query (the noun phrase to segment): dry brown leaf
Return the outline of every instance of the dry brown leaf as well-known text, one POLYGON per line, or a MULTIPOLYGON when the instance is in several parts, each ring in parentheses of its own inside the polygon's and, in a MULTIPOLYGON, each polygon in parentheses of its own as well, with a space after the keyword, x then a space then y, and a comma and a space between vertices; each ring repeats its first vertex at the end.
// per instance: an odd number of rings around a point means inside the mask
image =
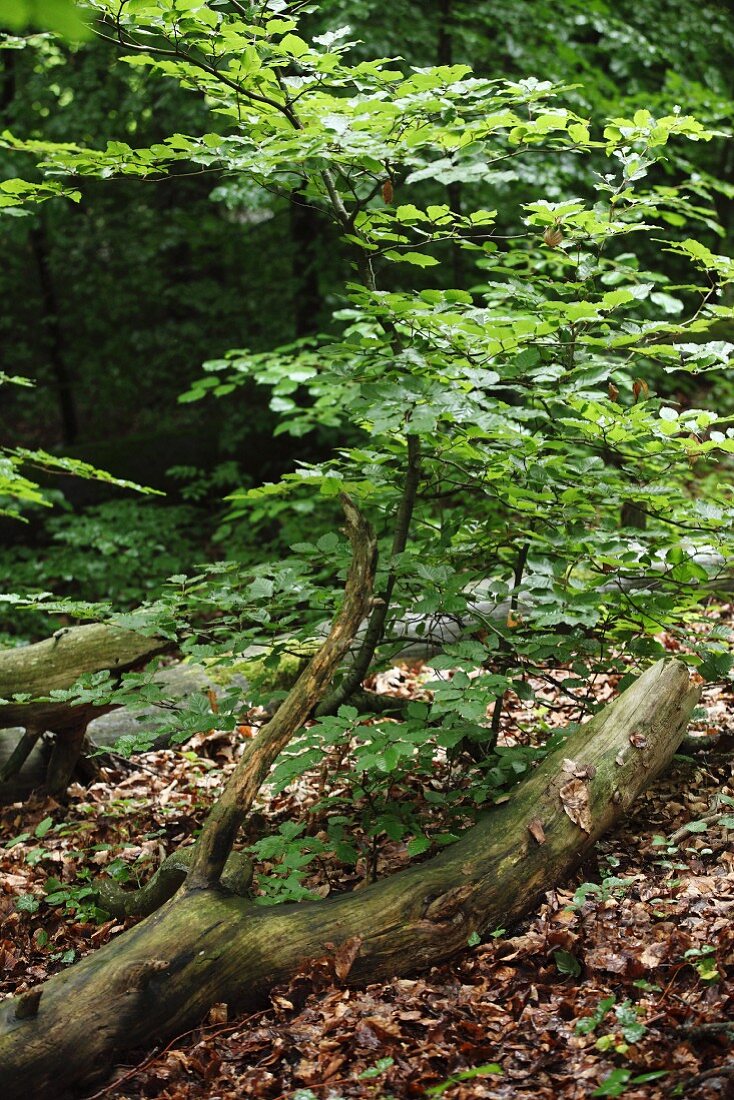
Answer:
POLYGON ((334 954, 334 968, 336 976, 342 981, 346 979, 358 954, 363 942, 363 937, 353 937, 342 944, 337 948, 334 954))
POLYGON ((564 811, 571 820, 587 833, 591 833, 591 817, 588 787, 583 780, 574 778, 560 788, 559 794, 564 811))
POLYGON ((208 1023, 213 1025, 222 1026, 228 1024, 228 1005, 224 1002, 219 1002, 212 1005, 208 1014, 208 1023))

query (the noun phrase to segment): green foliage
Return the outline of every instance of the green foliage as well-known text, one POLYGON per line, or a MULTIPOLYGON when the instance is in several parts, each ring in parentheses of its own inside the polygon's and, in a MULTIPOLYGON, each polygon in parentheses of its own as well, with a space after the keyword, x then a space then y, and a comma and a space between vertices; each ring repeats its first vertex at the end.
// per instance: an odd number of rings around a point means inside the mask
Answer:
POLYGON ((62 906, 64 914, 68 915, 81 922, 102 922, 109 918, 109 914, 97 905, 97 892, 92 882, 92 871, 88 868, 82 868, 77 874, 75 882, 71 884, 63 883, 56 877, 50 877, 45 884, 46 895, 45 902, 51 906, 62 906))
POLYGON ((15 31, 23 31, 30 27, 36 30, 53 31, 73 41, 77 41, 88 38, 90 34, 89 26, 74 0, 0 0, 0 26, 15 31))
POLYGON ((305 828, 303 824, 283 823, 277 833, 259 840, 248 849, 265 867, 264 871, 256 870, 255 883, 259 893, 256 899, 257 904, 268 905, 312 899, 314 895, 302 885, 309 865, 327 849, 318 839, 302 835, 305 828))
POLYGON ((629 1086, 642 1085, 661 1078, 667 1075, 668 1071, 661 1070, 635 1075, 631 1071, 619 1068, 611 1071, 601 1084, 591 1095, 595 1097, 622 1096, 629 1086))
POLYGON ((562 975, 574 977, 579 977, 582 971, 581 965, 578 959, 570 952, 563 950, 558 950, 553 953, 558 972, 562 975))
POLYGON ((377 1060, 373 1066, 368 1068, 357 1076, 357 1080, 370 1080, 382 1075, 388 1069, 394 1064, 394 1059, 390 1057, 385 1057, 377 1060))
POLYGON ((576 1021, 575 1029, 578 1034, 587 1035, 595 1031, 602 1022, 615 1003, 615 996, 601 999, 592 1017, 583 1017, 576 1021))
POLYGON ((636 881, 635 877, 627 878, 621 878, 614 876, 605 876, 601 883, 582 883, 575 892, 572 903, 572 908, 581 909, 586 902, 590 900, 603 903, 615 896, 636 881))
POLYGON ((684 958, 689 960, 703 982, 710 983, 718 981, 721 976, 716 964, 716 947, 705 945, 701 948, 690 948, 684 954, 684 958))
POLYGON ((94 506, 77 515, 62 513, 49 517, 44 530, 50 542, 40 561, 32 547, 2 551, 0 569, 14 572, 16 589, 27 591, 50 591, 95 601, 107 600, 119 608, 135 606, 157 591, 166 578, 190 563, 197 553, 203 556, 206 534, 201 530, 205 518, 188 506, 159 504, 151 507, 147 502, 121 499, 94 506))

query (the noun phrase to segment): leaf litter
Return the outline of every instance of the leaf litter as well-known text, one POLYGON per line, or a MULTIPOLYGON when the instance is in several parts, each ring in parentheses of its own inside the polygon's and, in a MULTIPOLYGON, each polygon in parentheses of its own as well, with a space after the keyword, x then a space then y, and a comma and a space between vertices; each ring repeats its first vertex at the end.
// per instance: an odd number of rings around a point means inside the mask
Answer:
MULTIPOLYGON (((672 769, 637 802, 631 815, 597 845, 573 880, 547 894, 532 916, 512 928, 493 930, 482 942, 475 934, 461 957, 423 973, 355 989, 344 985, 359 944, 345 944, 336 959, 314 960, 286 985, 272 990, 267 1005, 257 1014, 239 1017, 225 1004, 214 1005, 200 1027, 166 1044, 128 1054, 105 1086, 87 1096, 112 1100, 233 1100, 240 1097, 300 1100, 445 1096, 452 1100, 487 1097, 538 1100, 621 1095, 636 1100, 683 1095, 704 1099, 734 1096, 734 845, 730 697, 725 687, 705 688, 706 718, 692 727, 699 745, 678 757, 672 769)), ((166 854, 190 839, 253 728, 232 737, 208 730, 182 750, 134 756, 128 769, 108 769, 89 788, 72 787, 69 806, 40 797, 1 810, 0 995, 22 992, 113 938, 135 921, 94 920, 83 895, 85 876, 114 864, 145 880, 166 854), (60 883, 61 902, 46 904, 49 878, 60 883)), ((303 816, 320 794, 318 773, 305 776, 290 791, 263 799, 250 828, 303 816)), ((307 884, 320 895, 361 885, 365 878, 317 859, 307 884)), ((568 815, 585 827, 587 777, 569 760, 562 798, 568 815)), ((419 667, 406 667, 386 673, 375 688, 410 699, 422 696, 424 678, 419 667)), ((503 715, 504 739, 510 744, 528 719, 525 704, 511 699, 503 715)), ((408 862, 403 843, 386 843, 380 853, 379 874, 388 874, 408 862)), ((543 689, 556 705, 548 721, 561 724, 574 708, 546 680, 543 689)), ((615 693, 616 677, 596 677, 595 696, 603 703, 615 693)), ((531 836, 542 845, 544 832, 531 824, 531 836)))

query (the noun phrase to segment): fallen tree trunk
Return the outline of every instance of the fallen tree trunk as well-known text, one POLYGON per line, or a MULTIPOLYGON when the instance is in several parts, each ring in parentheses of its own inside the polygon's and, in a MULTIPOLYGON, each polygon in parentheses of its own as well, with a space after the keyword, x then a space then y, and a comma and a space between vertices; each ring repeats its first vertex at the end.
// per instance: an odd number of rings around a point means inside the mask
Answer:
MULTIPOLYGON (((149 725, 156 726, 160 720, 162 707, 152 704, 131 710, 124 706, 97 709, 87 726, 83 749, 74 776, 84 782, 98 774, 97 750, 113 750, 118 742, 137 735, 149 725)), ((49 760, 49 744, 37 739, 19 772, 10 762, 14 753, 20 755, 24 746, 28 744, 27 731, 17 728, 0 729, 0 805, 23 800, 34 790, 44 786, 49 760)), ((156 669, 153 675, 153 682, 160 686, 168 708, 181 704, 190 696, 202 692, 216 692, 221 689, 204 666, 195 663, 180 662, 156 669)), ((170 745, 170 733, 156 736, 151 746, 154 751, 170 745)), ((231 678, 228 686, 237 681, 231 678)))
POLYGON ((0 727, 23 726, 25 731, 0 771, 0 784, 18 774, 42 733, 49 731, 57 735, 48 767, 46 785, 50 792, 57 793, 65 789, 80 753, 88 723, 111 708, 89 704, 76 705, 63 701, 32 701, 40 697, 48 697, 53 690, 70 688, 83 674, 108 670, 117 674, 127 671, 170 648, 171 643, 161 638, 149 637, 118 627, 113 623, 100 623, 61 629, 49 638, 31 645, 0 651, 0 727), (13 696, 28 696, 28 701, 13 701, 13 696))
POLYGON ((330 958, 336 979, 357 983, 418 970, 461 951, 470 935, 505 926, 531 908, 547 889, 562 881, 668 763, 681 740, 698 694, 681 662, 660 661, 538 767, 505 804, 491 811, 457 843, 432 860, 352 894, 317 902, 263 908, 227 892, 220 884, 184 890, 148 919, 48 982, 0 1006, 0 1068, 6 1100, 28 1096, 60 1098, 63 1087, 100 1077, 116 1053, 174 1034, 194 1025, 216 1001, 241 1009, 259 1002, 274 984, 284 981, 314 958, 330 958))
MULTIPOLYGON (((0 698, 6 699, 13 694, 27 693, 31 696, 44 696, 54 689, 67 688, 81 675, 105 669, 122 672, 170 647, 171 643, 159 638, 146 636, 119 627, 112 623, 98 623, 64 628, 39 643, 0 651, 0 698)), ((10 711, 11 724, 21 724, 11 705, 6 712, 6 706, 0 707, 0 718, 5 720, 10 711)))

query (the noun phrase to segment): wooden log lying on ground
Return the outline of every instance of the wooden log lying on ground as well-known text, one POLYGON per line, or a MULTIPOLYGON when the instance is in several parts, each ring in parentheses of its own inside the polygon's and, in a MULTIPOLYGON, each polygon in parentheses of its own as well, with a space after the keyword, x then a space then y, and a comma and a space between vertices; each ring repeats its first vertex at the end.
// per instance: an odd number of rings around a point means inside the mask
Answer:
POLYGON ((273 985, 282 982, 316 958, 330 958, 337 980, 358 983, 419 970, 461 951, 470 935, 507 925, 534 906, 544 892, 561 882, 671 759, 682 737, 698 695, 683 664, 669 659, 653 666, 626 692, 576 732, 514 791, 508 802, 490 812, 458 842, 427 863, 417 865, 356 893, 322 901, 263 908, 227 892, 221 885, 184 890, 139 925, 36 989, 0 1004, 0 1072, 6 1100, 29 1096, 58 1099, 66 1086, 100 1077, 116 1053, 176 1034, 195 1024, 216 1001, 241 1009, 258 1003, 273 985))
MULTIPOLYGON (((156 726, 160 719, 161 707, 149 705, 133 711, 123 706, 114 707, 100 714, 98 707, 88 724, 81 758, 74 777, 82 776, 82 782, 88 777, 85 773, 96 774, 96 758, 87 753, 95 754, 95 750, 111 750, 120 740, 135 736, 148 725, 156 726)), ((38 739, 20 770, 3 782, 2 775, 5 767, 23 739, 24 730, 17 728, 0 729, 0 805, 23 800, 34 790, 44 786, 50 751, 49 745, 38 739)), ((167 708, 183 704, 193 694, 221 690, 204 665, 182 661, 156 669, 152 680, 161 687, 167 708)), ((164 747, 170 742, 168 736, 163 735, 156 738, 152 746, 154 750, 164 747)))
POLYGON ((57 734, 48 767, 47 786, 50 792, 57 793, 65 789, 81 750, 88 722, 110 708, 87 704, 73 705, 66 702, 14 702, 12 696, 26 695, 32 698, 47 696, 54 690, 68 688, 83 674, 107 670, 121 674, 171 647, 171 643, 162 639, 149 637, 121 628, 111 622, 65 628, 39 643, 0 651, 0 727, 23 726, 25 731, 0 773, 0 782, 8 780, 19 771, 42 733, 49 731, 57 734))

